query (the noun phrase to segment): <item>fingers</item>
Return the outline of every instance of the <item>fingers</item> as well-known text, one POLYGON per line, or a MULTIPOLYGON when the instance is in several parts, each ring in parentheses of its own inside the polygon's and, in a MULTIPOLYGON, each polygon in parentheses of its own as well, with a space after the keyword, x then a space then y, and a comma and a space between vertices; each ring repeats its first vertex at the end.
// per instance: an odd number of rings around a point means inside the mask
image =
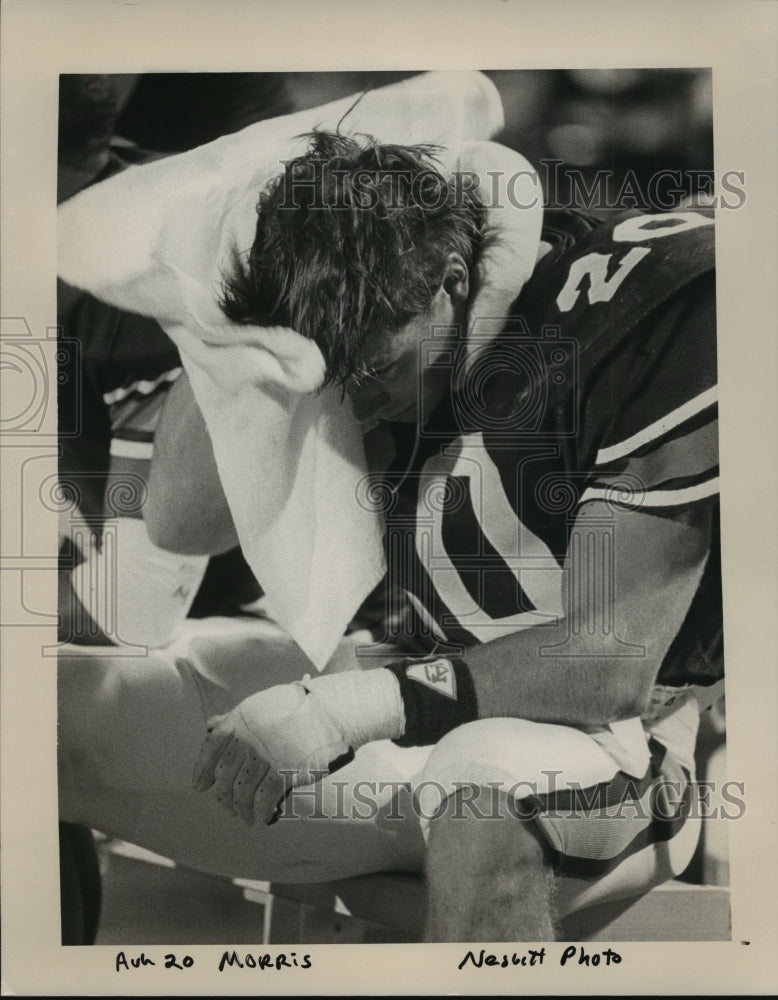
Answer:
POLYGON ((237 738, 231 738, 228 743, 215 769, 215 789, 217 801, 228 811, 235 815, 234 796, 234 788, 238 773, 244 764, 246 753, 245 749, 237 738))
POLYGON ((335 766, 346 762, 337 755, 348 747, 337 745, 338 734, 326 718, 323 722, 313 710, 305 689, 299 682, 263 690, 246 699, 224 716, 215 716, 209 720, 207 734, 200 750, 193 774, 194 789, 201 792, 213 788, 220 804, 249 827, 258 821, 265 824, 272 823, 291 785, 319 780, 328 770, 328 762, 335 756, 335 766), (293 780, 285 781, 283 775, 292 774, 293 780))
POLYGON ((257 790, 254 800, 254 808, 255 814, 264 825, 270 825, 276 817, 276 814, 288 791, 287 783, 280 773, 273 768, 270 768, 265 778, 257 790))
POLYGON ((221 762, 217 767, 215 789, 219 803, 250 827, 257 820, 266 825, 272 821, 288 790, 286 781, 278 771, 263 758, 250 749, 245 754, 237 740, 226 749, 221 762))
POLYGON ((233 788, 233 807, 238 816, 248 825, 252 825, 255 820, 255 795, 271 769, 269 763, 260 756, 254 750, 249 749, 243 761, 243 765, 236 776, 233 788))
POLYGON ((233 734, 232 728, 220 726, 225 717, 217 716, 209 720, 207 733, 194 768, 193 785, 196 790, 203 791, 213 787, 219 804, 233 815, 237 815, 247 825, 253 825, 257 819, 266 824, 270 822, 287 791, 285 781, 264 757, 233 734))
POLYGON ((211 787, 215 780, 215 769, 223 753, 232 737, 232 731, 220 729, 218 724, 223 717, 217 716, 208 720, 208 727, 206 736, 201 746, 193 771, 193 787, 199 791, 203 791, 211 787))

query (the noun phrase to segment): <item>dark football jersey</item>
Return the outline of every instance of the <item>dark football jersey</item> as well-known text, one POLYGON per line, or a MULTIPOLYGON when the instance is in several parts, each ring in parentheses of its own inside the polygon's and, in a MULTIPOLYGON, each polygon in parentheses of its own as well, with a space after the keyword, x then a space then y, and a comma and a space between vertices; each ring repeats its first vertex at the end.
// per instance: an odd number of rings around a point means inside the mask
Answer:
POLYGON ((713 218, 701 212, 682 212, 652 216, 630 211, 603 222, 581 212, 549 211, 542 239, 551 246, 514 304, 513 315, 500 336, 478 353, 466 379, 455 376, 452 396, 423 422, 410 465, 399 461, 389 471, 386 545, 389 573, 408 594, 416 615, 412 628, 440 649, 468 646, 562 617, 562 570, 580 507, 591 501, 602 501, 604 511, 634 509, 655 517, 677 516, 682 509, 702 504, 710 507, 710 550, 703 579, 689 613, 664 662, 658 679, 662 684, 711 683, 722 675, 720 570, 718 556, 718 473, 713 218))
MULTIPOLYGON (((109 465, 113 474, 128 473, 146 478, 151 457, 154 427, 168 388, 181 371, 177 348, 155 320, 114 308, 88 295, 83 295, 61 320, 60 336, 75 345, 76 349, 59 352, 60 362, 58 407, 61 427, 73 427, 78 432, 61 436, 60 478, 72 480, 83 513, 98 524, 102 515, 109 465)), ((127 516, 141 516, 139 509, 123 511, 127 516)))
MULTIPOLYGON (((59 479, 69 480, 82 512, 98 528, 103 515, 108 473, 148 476, 154 427, 167 390, 181 370, 178 350, 156 320, 115 308, 90 295, 58 282, 58 323, 62 350, 58 352, 58 408, 60 435, 59 479)), ((158 154, 116 137, 111 141, 105 166, 91 183, 98 183, 126 169, 159 158, 158 154)), ((140 517, 140 508, 129 505, 123 512, 129 516, 140 517)))

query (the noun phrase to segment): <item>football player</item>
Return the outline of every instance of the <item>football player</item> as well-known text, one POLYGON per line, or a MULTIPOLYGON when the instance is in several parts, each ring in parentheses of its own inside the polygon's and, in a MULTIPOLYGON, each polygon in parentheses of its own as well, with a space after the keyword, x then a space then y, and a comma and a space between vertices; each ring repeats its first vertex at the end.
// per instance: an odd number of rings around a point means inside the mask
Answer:
POLYGON ((409 594, 414 613, 406 636, 427 653, 408 661, 342 646, 321 676, 300 681, 306 658, 282 635, 200 640, 183 656, 59 659, 61 813, 205 870, 280 881, 324 880, 379 870, 427 871, 431 896, 428 936, 432 939, 539 939, 553 937, 555 918, 589 903, 643 892, 686 867, 699 833, 690 805, 697 712, 721 690, 721 622, 716 490, 715 363, 711 220, 700 213, 621 217, 604 223, 581 213, 547 213, 543 234, 506 229, 463 178, 444 178, 426 152, 318 135, 309 157, 293 161, 263 197, 255 246, 244 275, 237 276, 226 305, 235 319, 287 324, 314 338, 366 427, 389 432, 381 463, 389 577, 409 594), (186 787, 201 724, 211 716, 210 730, 195 768, 196 791, 186 787), (537 264, 526 288, 515 264, 522 255, 537 264), (484 286, 495 293, 482 309, 484 286))
MULTIPOLYGON (((343 765, 361 746, 388 739, 403 747, 434 746, 414 787, 428 838, 429 940, 551 940, 556 917, 571 906, 646 890, 685 868, 698 835, 691 804, 697 713, 722 691, 713 218, 700 212, 618 215, 606 221, 576 211, 547 212, 534 271, 495 338, 493 314, 481 328, 468 312, 491 236, 479 198, 438 173, 429 152, 316 132, 307 155, 293 160, 263 194, 251 257, 226 292, 225 309, 234 320, 291 327, 318 342, 331 380, 345 388, 360 419, 394 426, 394 458, 383 475, 391 498, 385 511, 389 577, 407 592, 415 610, 413 636, 425 642, 430 655, 264 689, 211 721, 195 772, 198 789, 214 788, 221 804, 248 823, 273 821, 287 792, 343 765)), ((496 287, 510 287, 511 274, 491 275, 496 287)))

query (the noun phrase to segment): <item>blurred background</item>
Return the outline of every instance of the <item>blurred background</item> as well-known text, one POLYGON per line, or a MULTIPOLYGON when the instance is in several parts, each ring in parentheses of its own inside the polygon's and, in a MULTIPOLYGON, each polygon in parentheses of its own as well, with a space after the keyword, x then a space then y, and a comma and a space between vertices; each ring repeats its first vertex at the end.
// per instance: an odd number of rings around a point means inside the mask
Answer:
MULTIPOLYGON (((505 112, 505 129, 496 139, 521 152, 541 170, 548 203, 582 207, 582 195, 602 171, 609 171, 609 207, 651 208, 638 197, 649 190, 649 179, 659 171, 681 171, 681 188, 691 196, 711 190, 713 161, 711 70, 702 69, 599 69, 595 70, 487 71, 500 92, 505 112), (582 181, 571 184, 573 174, 582 181)), ((168 153, 189 149, 258 121, 306 108, 415 75, 411 72, 347 72, 268 74, 227 73, 88 76, 61 76, 60 159, 65 162, 90 151, 94 154, 108 130, 145 150, 168 153)))

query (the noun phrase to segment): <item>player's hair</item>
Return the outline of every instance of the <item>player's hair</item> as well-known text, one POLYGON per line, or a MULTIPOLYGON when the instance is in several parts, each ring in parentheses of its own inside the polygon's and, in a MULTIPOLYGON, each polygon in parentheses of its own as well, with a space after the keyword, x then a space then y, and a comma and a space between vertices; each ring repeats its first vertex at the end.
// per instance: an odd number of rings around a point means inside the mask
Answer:
POLYGON ((370 372, 366 359, 376 338, 397 330, 427 309, 445 277, 448 254, 456 251, 470 268, 484 237, 484 210, 469 185, 457 176, 446 179, 436 166, 434 146, 381 145, 369 136, 350 137, 336 132, 316 131, 305 135, 309 143, 306 153, 287 162, 284 172, 267 185, 260 196, 255 240, 246 260, 237 262, 236 273, 225 279, 221 307, 234 322, 288 326, 317 343, 325 357, 327 383, 357 382, 370 372))

